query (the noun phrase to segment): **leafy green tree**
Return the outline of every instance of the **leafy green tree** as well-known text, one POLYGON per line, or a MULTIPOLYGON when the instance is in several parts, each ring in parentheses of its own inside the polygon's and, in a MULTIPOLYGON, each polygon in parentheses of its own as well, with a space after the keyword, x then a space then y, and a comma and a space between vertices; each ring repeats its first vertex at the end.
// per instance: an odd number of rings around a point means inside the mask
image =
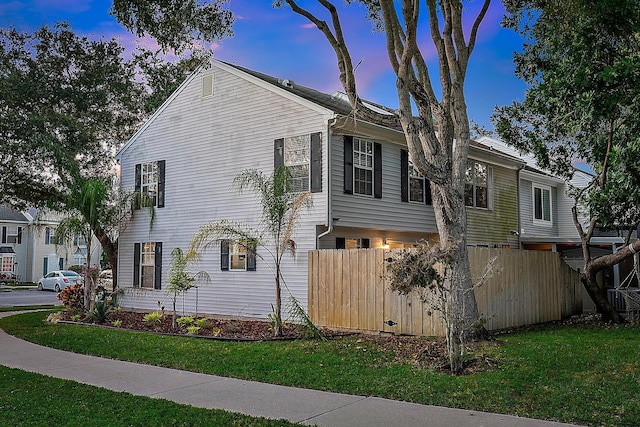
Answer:
POLYGON ((540 165, 569 180, 574 172, 572 163, 577 159, 587 162, 596 174, 588 187, 574 190, 573 220, 580 236, 585 265, 581 272, 581 280, 604 319, 619 322, 624 320, 607 300, 606 289, 596 281, 596 273, 622 261, 640 250, 640 240, 635 241, 613 254, 594 258, 591 254, 591 240, 598 227, 607 228, 622 227, 635 228, 640 220, 640 105, 640 87, 637 83, 640 76, 640 8, 636 0, 572 0, 568 1, 512 0, 504 2, 510 15, 505 18, 505 25, 526 37, 523 52, 515 56, 516 74, 530 85, 524 101, 497 109, 492 120, 500 137, 524 151, 534 153, 540 165), (581 221, 581 216, 586 216, 587 222, 581 221))
POLYGON ((126 225, 132 214, 132 195, 117 190, 115 151, 158 106, 207 55, 201 51, 173 63, 163 62, 158 52, 140 51, 125 60, 124 48, 116 39, 94 40, 75 34, 68 24, 60 23, 50 27, 44 26, 32 33, 21 32, 13 28, 0 29, 0 111, 2 115, 0 122, 0 202, 19 208, 31 207, 46 208, 83 220, 98 240, 115 271, 117 267, 117 245, 118 227, 126 225))
MULTIPOLYGON (((339 9, 329 0, 305 1, 306 9, 296 0, 274 0, 275 7, 288 6, 293 12, 305 17, 321 31, 335 52, 341 81, 356 117, 393 127, 402 127, 414 165, 421 174, 430 180, 435 215, 442 249, 450 255, 445 284, 450 291, 448 301, 448 339, 453 370, 461 373, 463 366, 462 348, 464 340, 484 337, 486 332, 481 325, 472 283, 468 258, 464 190, 470 141, 470 127, 465 98, 464 86, 471 54, 474 49, 479 28, 490 5, 490 0, 483 0, 477 4, 456 0, 401 1, 399 7, 394 0, 346 0, 347 4, 362 4, 365 8, 363 19, 370 19, 377 30, 385 33, 390 64, 397 77, 396 86, 400 106, 397 114, 381 114, 367 107, 358 94, 354 66, 344 34, 339 9), (423 51, 426 45, 425 40, 430 40, 435 48, 437 62, 433 70, 428 66, 423 51), (425 20, 428 31, 420 33, 418 23, 425 20), (467 14, 473 14, 470 27, 463 26, 467 14), (431 73, 437 74, 438 83, 434 84, 431 73)), ((211 41, 221 34, 223 26, 216 33, 211 27, 198 25, 198 15, 220 6, 224 1, 175 0, 166 2, 163 8, 151 8, 145 0, 123 0, 113 4, 116 17, 130 29, 149 34, 165 46, 178 47, 192 36, 211 41), (158 28, 153 19, 173 24, 172 28, 158 28)), ((232 21, 220 21, 226 26, 232 21)))
POLYGON ((206 272, 202 271, 195 273, 191 273, 188 269, 189 264, 193 262, 194 258, 190 257, 179 248, 174 248, 171 253, 171 262, 168 282, 167 293, 171 298, 173 311, 172 314, 172 328, 176 329, 176 320, 177 314, 176 305, 178 297, 186 292, 196 286, 199 281, 209 282, 210 278, 206 272))
POLYGON ((257 257, 265 261, 268 266, 273 269, 275 284, 275 303, 273 316, 275 321, 274 336, 282 336, 282 285, 285 284, 281 268, 283 256, 288 253, 295 257, 296 246, 293 235, 298 223, 299 217, 303 209, 312 205, 311 192, 296 192, 291 189, 289 170, 284 166, 278 166, 271 176, 266 176, 260 171, 253 169, 242 171, 234 180, 234 185, 241 191, 250 188, 256 192, 262 207, 262 214, 261 229, 252 228, 245 224, 224 220, 210 222, 202 226, 193 237, 190 247, 190 252, 194 254, 210 245, 218 243, 220 239, 232 239, 245 246, 246 251, 253 251, 257 257), (257 251, 258 246, 267 253, 268 257, 257 251))

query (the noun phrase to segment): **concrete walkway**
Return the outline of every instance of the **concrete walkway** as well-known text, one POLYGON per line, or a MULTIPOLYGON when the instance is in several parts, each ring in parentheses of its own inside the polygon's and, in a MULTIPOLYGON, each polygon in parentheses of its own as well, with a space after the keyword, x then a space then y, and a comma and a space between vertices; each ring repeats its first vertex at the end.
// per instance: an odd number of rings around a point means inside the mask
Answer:
MULTIPOLYGON (((223 410, 276 419, 284 418, 292 422, 324 426, 372 426, 487 427, 542 427, 571 426, 565 424, 504 415, 416 404, 373 397, 349 395, 275 385, 183 371, 72 353, 36 345, 9 335, 0 329, 0 365, 75 381, 116 391, 123 391, 131 394, 165 399, 198 407, 223 410)), ((0 313, 1 317, 14 313, 0 313)))

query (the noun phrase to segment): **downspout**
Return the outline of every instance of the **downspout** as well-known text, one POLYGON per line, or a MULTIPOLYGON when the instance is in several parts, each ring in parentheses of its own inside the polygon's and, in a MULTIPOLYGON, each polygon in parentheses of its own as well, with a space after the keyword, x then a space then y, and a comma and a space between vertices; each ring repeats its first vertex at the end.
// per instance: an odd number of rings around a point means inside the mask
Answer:
POLYGON ((331 148, 332 144, 332 127, 336 124, 337 118, 334 113, 332 120, 328 122, 327 129, 327 201, 327 218, 326 222, 328 229, 317 236, 316 241, 316 249, 319 249, 320 241, 321 238, 329 234, 333 231, 332 197, 332 158, 331 156, 332 152, 331 148))
POLYGON ((522 163, 517 171, 517 202, 518 216, 517 214, 518 222, 518 229, 516 235, 518 242, 518 249, 522 249, 521 234, 522 234, 521 215, 521 194, 520 175, 521 171, 526 167, 526 163, 522 163))

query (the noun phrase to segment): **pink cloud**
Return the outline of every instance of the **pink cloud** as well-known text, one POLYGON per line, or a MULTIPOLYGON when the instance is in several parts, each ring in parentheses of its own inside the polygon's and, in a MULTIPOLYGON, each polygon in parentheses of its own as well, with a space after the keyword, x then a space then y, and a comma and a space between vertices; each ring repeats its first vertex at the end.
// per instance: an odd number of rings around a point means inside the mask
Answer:
POLYGON ((302 28, 307 29, 313 29, 318 27, 313 23, 302 24, 302 28))

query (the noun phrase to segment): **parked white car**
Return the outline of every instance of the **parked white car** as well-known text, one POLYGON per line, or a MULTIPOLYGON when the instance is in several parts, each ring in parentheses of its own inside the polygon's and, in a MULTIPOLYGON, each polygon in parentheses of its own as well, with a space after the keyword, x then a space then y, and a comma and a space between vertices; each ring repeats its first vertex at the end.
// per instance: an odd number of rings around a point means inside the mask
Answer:
POLYGON ((77 283, 82 283, 82 277, 77 273, 73 271, 61 270, 57 270, 48 273, 38 281, 38 290, 50 289, 59 292, 63 289, 74 285, 77 283))

